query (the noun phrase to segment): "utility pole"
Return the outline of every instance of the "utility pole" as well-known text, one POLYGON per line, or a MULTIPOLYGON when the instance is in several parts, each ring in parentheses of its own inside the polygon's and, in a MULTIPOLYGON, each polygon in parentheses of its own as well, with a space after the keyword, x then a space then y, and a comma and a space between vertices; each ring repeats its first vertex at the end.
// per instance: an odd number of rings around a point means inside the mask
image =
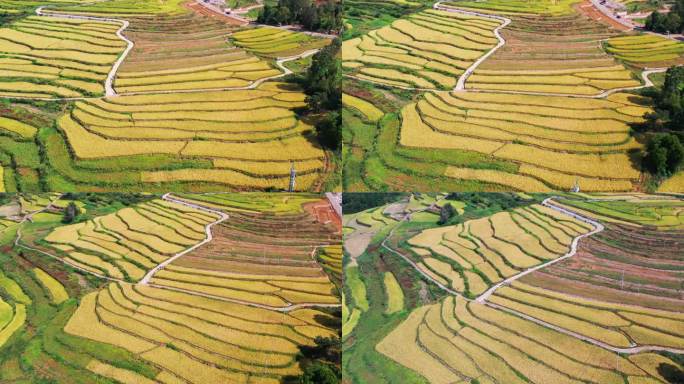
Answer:
POLYGON ((294 162, 291 163, 290 176, 289 187, 288 191, 290 192, 294 192, 295 188, 296 180, 296 171, 294 166, 294 162))

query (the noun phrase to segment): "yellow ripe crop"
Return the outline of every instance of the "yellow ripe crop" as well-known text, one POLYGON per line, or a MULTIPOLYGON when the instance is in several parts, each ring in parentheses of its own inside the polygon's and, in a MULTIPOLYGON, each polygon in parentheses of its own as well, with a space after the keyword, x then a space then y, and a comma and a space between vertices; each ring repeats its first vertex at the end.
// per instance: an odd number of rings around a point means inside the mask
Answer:
POLYGON ((684 339, 678 336, 674 336, 670 334, 657 331, 637 325, 622 328, 622 330, 630 336, 630 338, 638 344, 649 345, 656 345, 674 348, 684 348, 684 339))
POLYGON ((630 345, 629 341, 622 333, 595 325, 586 321, 578 320, 571 317, 522 304, 495 295, 490 298, 491 302, 495 303, 555 325, 584 335, 604 342, 617 347, 626 347, 630 345))
POLYGON ((155 384, 156 382, 134 372, 126 369, 118 368, 95 359, 92 359, 86 366, 87 369, 99 375, 113 379, 125 384, 155 384))
POLYGON ((503 287, 496 291, 496 295, 501 296, 523 303, 545 309, 551 311, 571 315, 576 318, 583 319, 601 326, 613 327, 628 326, 630 322, 610 311, 599 309, 589 307, 555 299, 537 294, 532 294, 509 287, 503 287))
POLYGON ((542 183, 530 177, 493 170, 487 170, 459 168, 448 166, 445 172, 445 176, 468 180, 477 180, 500 184, 522 191, 549 191, 550 189, 542 183))
POLYGON ((448 384, 460 381, 460 377, 455 374, 441 363, 435 359, 416 344, 416 340, 418 333, 418 328, 421 323, 426 312, 431 307, 425 306, 417 309, 412 312, 407 319, 388 334, 381 342, 376 345, 376 350, 403 365, 421 374, 430 382, 436 384, 448 384))
POLYGON ((69 298, 68 294, 61 283, 48 274, 43 271, 44 270, 38 268, 34 268, 33 271, 36 276, 43 286, 47 289, 50 294, 51 302, 55 304, 59 304, 63 302, 69 298))
POLYGON ((98 292, 92 292, 82 298, 79 307, 64 328, 65 332, 78 336, 88 338, 97 341, 118 346, 128 350, 134 353, 140 353, 148 350, 154 347, 154 344, 124 332, 109 327, 102 324, 97 317, 95 311, 97 296, 98 292))

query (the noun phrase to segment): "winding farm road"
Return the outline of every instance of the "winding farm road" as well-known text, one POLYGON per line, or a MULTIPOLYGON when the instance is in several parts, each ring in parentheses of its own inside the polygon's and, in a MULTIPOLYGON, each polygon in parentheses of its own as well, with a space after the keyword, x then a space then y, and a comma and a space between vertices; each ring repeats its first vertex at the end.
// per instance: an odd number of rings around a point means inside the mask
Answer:
MULTIPOLYGON (((46 6, 40 6, 35 11, 37 16, 50 17, 55 17, 106 22, 121 24, 121 27, 117 30, 116 35, 128 44, 126 48, 114 63, 105 80, 105 95, 93 97, 56 97, 52 98, 40 97, 10 96, 12 97, 0 96, 0 98, 30 100, 53 101, 74 101, 102 99, 120 96, 129 96, 155 94, 198 93, 216 91, 247 90, 255 89, 265 82, 287 76, 294 73, 284 65, 287 62, 302 59, 317 53, 320 49, 312 49, 293 56, 281 57, 276 58, 275 64, 282 73, 252 81, 248 86, 232 87, 200 88, 180 90, 157 90, 137 92, 117 92, 114 86, 114 82, 118 71, 120 67, 131 51, 135 46, 134 42, 125 37, 122 32, 131 24, 127 20, 103 17, 77 15, 73 15, 64 13, 52 13, 45 11, 46 6)), ((330 35, 313 32, 303 31, 298 32, 320 37, 330 37, 335 35, 330 35)), ((282 29, 292 29, 291 26, 286 26, 278 27, 267 25, 262 26, 282 29)), ((202 1, 198 1, 199 4, 206 6, 202 1)))
MULTIPOLYGON (((668 67, 654 68, 651 69, 645 68, 641 75, 644 84, 631 87, 623 87, 610 89, 594 95, 574 94, 546 92, 495 90, 466 89, 465 84, 467 80, 482 63, 499 49, 506 44, 506 40, 501 36, 500 31, 511 23, 511 19, 501 16, 465 10, 453 7, 449 7, 442 5, 444 0, 440 0, 433 5, 433 9, 448 12, 458 13, 486 18, 495 19, 503 23, 492 31, 500 42, 485 54, 469 66, 459 78, 455 87, 450 91, 406 86, 394 85, 368 79, 362 79, 350 74, 343 75, 346 77, 387 87, 408 90, 440 93, 463 92, 493 93, 500 94, 511 94, 566 97, 577 98, 587 98, 596 99, 605 98, 610 95, 618 92, 636 90, 653 86, 654 85, 649 76, 654 73, 661 73, 666 71, 668 67)), ((661 37, 666 35, 659 34, 661 37)))
POLYGON ((123 35, 123 31, 130 25, 129 21, 120 19, 78 15, 63 14, 59 13, 46 14, 43 10, 47 6, 41 6, 36 9, 36 16, 48 16, 66 18, 72 19, 89 20, 103 22, 118 23, 122 25, 117 31, 115 35, 127 43, 127 47, 115 62, 107 76, 105 83, 105 97, 114 97, 118 95, 113 87, 113 83, 117 72, 120 66, 133 48, 134 48, 134 43, 123 35))
MULTIPOLYGON (((14 242, 14 246, 32 251, 51 258, 82 272, 99 278, 105 280, 130 285, 144 285, 155 288, 175 291, 222 301, 281 312, 286 313, 294 310, 308 308, 340 308, 341 304, 332 304, 307 302, 295 304, 289 303, 284 306, 272 306, 218 296, 190 290, 154 284, 150 282, 154 274, 168 265, 180 257, 205 244, 213 239, 211 228, 215 225, 227 220, 229 216, 223 212, 198 204, 194 203, 172 196, 170 192, 162 196, 163 200, 219 215, 220 219, 206 226, 205 229, 207 237, 201 242, 175 255, 161 263, 151 270, 137 283, 133 283, 101 274, 70 263, 69 261, 45 251, 26 245, 21 242, 22 235, 21 230, 21 226, 18 227, 16 236, 14 242)), ((62 196, 60 195, 53 200, 46 206, 40 210, 31 212, 23 217, 19 225, 31 220, 32 216, 50 209, 53 205, 62 196)), ((312 256, 313 258, 317 248, 332 245, 330 244, 321 244, 313 247, 312 256)))
POLYGON ((571 211, 556 206, 550 203, 553 197, 549 197, 542 202, 542 205, 550 208, 592 225, 595 228, 589 232, 576 237, 572 240, 569 252, 563 256, 550 261, 528 269, 510 277, 494 285, 474 300, 480 303, 485 303, 488 298, 498 289, 503 286, 508 285, 514 281, 528 274, 574 256, 576 254, 579 241, 583 238, 593 235, 604 230, 606 228, 599 222, 579 215, 571 211))
POLYGON ((190 252, 191 252, 213 240, 213 235, 211 230, 213 226, 222 222, 228 219, 229 215, 221 211, 208 208, 201 205, 195 204, 183 200, 172 198, 170 192, 162 196, 163 200, 186 206, 192 208, 209 212, 219 216, 218 220, 207 225, 205 227, 206 238, 193 246, 182 251, 164 261, 149 271, 137 284, 148 285, 154 274, 163 269, 177 259, 190 252))
POLYGON ((43 208, 37 211, 31 212, 24 216, 19 224, 14 242, 14 246, 21 248, 42 254, 43 255, 49 257, 73 268, 88 274, 90 274, 102 279, 115 282, 125 283, 125 281, 100 274, 86 269, 71 263, 67 260, 44 251, 24 244, 21 241, 22 236, 21 229, 22 224, 28 221, 32 221, 32 217, 35 215, 46 211, 52 207, 56 201, 60 199, 63 195, 59 195, 49 202, 50 203, 43 208))
POLYGON ((511 23, 511 19, 501 16, 470 11, 454 8, 442 6, 442 0, 441 0, 433 5, 434 9, 448 12, 457 13, 485 18, 493 19, 503 22, 493 30, 496 37, 499 41, 497 45, 491 49, 468 67, 464 73, 459 78, 457 84, 453 90, 454 91, 461 91, 465 89, 465 83, 468 77, 476 70, 478 66, 493 54, 500 48, 506 44, 506 40, 501 36, 500 31, 511 23))
MULTIPOLYGON (((388 234, 381 244, 382 247, 399 256, 413 266, 415 270, 428 280, 436 285, 446 292, 470 302, 475 302, 510 313, 545 327, 576 338, 616 353, 634 354, 651 351, 662 351, 680 354, 684 354, 684 349, 673 348, 654 345, 639 345, 633 344, 629 347, 616 347, 601 341, 569 330, 506 307, 486 301, 496 290, 530 273, 569 258, 576 254, 579 241, 583 238, 593 235, 604 230, 604 226, 599 222, 564 208, 552 204, 554 197, 549 197, 543 201, 542 205, 579 220, 594 225, 594 230, 574 238, 572 242, 570 251, 564 256, 528 269, 496 284, 474 300, 466 297, 442 284, 422 271, 411 259, 388 246, 387 242, 399 225, 395 226, 388 234)), ((410 214, 407 214, 402 221, 410 221, 410 214)))

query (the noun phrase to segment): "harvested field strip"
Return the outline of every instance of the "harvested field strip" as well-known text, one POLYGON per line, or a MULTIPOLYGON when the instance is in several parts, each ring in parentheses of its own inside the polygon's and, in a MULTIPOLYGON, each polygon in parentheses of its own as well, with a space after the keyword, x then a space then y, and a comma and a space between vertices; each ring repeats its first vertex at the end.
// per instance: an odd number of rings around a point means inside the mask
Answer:
POLYGON ((274 206, 254 204, 256 196, 250 196, 249 201, 242 202, 240 198, 232 199, 230 195, 189 195, 190 199, 198 198, 202 203, 232 212, 229 219, 212 229, 213 240, 176 260, 167 269, 157 272, 151 280, 152 284, 249 303, 279 307, 295 304, 338 304, 336 289, 323 269, 330 268, 335 277, 334 264, 341 270, 341 248, 323 245, 339 241, 339 230, 314 218, 309 211, 303 211, 301 205, 321 200, 310 196, 293 197, 285 195, 266 199, 261 203, 273 202, 274 206), (316 259, 317 255, 329 257, 322 267, 316 259), (268 212, 274 208, 282 212, 275 214, 268 212), (253 211, 242 210, 252 204, 253 211))
POLYGON ((431 271, 432 275, 437 274, 448 280, 455 291, 471 296, 479 295, 490 286, 522 270, 562 256, 569 251, 569 246, 574 236, 587 232, 589 228, 581 227, 582 231, 574 232, 572 236, 553 237, 551 231, 544 231, 542 226, 522 219, 523 215, 529 215, 532 210, 540 216, 534 219, 538 221, 544 219, 562 225, 564 221, 570 223, 580 223, 570 216, 551 216, 545 208, 536 204, 530 207, 517 208, 510 212, 500 212, 489 217, 468 221, 462 224, 425 230, 408 240, 409 244, 418 248, 412 248, 416 255, 431 271))
POLYGON ((499 22, 483 18, 433 10, 428 10, 396 21, 389 26, 381 28, 359 38, 348 40, 343 43, 343 65, 357 77, 391 85, 399 85, 430 89, 450 89, 456 84, 456 78, 474 61, 495 45, 497 41, 492 32, 499 22), (425 21, 434 19, 436 23, 425 21))

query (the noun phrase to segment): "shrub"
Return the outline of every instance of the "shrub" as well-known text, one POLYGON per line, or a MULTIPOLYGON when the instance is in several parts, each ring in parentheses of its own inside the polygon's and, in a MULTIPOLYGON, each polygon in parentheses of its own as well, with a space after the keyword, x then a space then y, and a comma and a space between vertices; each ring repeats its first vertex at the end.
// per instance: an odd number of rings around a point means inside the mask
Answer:
POLYGON ((644 163, 651 173, 659 177, 668 177, 675 173, 681 164, 684 157, 684 147, 676 135, 669 133, 661 133, 653 136, 647 144, 646 151, 644 158, 644 163))

